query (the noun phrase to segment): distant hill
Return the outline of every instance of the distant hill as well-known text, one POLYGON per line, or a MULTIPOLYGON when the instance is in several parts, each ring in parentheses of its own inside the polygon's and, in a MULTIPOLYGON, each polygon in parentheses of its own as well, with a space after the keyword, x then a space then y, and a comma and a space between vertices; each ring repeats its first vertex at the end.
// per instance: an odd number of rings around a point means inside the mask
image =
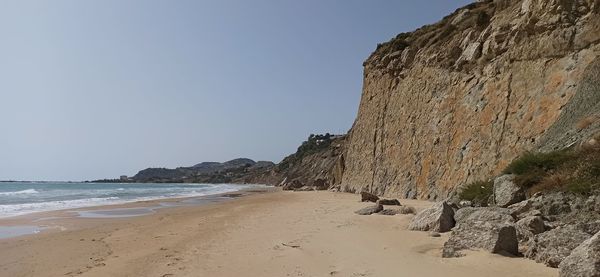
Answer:
POLYGON ((140 171, 134 176, 127 180, 131 182, 155 182, 159 183, 166 182, 212 183, 226 183, 241 182, 238 180, 245 176, 254 174, 258 171, 268 171, 276 165, 272 162, 268 161, 255 161, 251 159, 242 158, 232 160, 221 163, 219 162, 204 162, 188 167, 179 167, 174 169, 164 168, 148 168, 140 171))

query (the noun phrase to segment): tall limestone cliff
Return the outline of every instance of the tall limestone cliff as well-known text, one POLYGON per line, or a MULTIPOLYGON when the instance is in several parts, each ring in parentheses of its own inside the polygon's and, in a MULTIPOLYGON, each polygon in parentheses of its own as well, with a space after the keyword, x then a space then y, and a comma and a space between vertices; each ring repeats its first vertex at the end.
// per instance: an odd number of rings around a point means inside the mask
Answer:
POLYGON ((358 115, 347 140, 342 186, 347 191, 369 190, 379 194, 412 198, 437 199, 445 197, 457 186, 499 173, 513 158, 528 150, 565 148, 591 135, 599 129, 600 93, 600 0, 497 0, 493 1, 479 1, 462 8, 435 24, 423 27, 413 32, 401 34, 387 43, 378 45, 377 50, 364 62, 364 87, 358 115))

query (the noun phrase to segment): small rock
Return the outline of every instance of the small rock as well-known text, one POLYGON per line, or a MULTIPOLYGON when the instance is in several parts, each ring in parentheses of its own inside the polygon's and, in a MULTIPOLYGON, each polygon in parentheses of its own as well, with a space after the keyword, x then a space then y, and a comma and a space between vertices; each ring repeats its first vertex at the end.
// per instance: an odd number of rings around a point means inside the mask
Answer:
POLYGON ((441 234, 437 232, 430 232, 429 235, 431 237, 441 237, 441 234))
POLYGON ((571 252, 571 254, 562 261, 559 266, 560 277, 596 277, 600 276, 600 232, 589 239, 585 241, 571 252))
POLYGON ((503 207, 507 207, 511 205, 525 200, 524 190, 513 182, 514 175, 504 175, 495 179, 493 188, 494 194, 494 199, 497 206, 503 207))
POLYGON ((305 191, 314 191, 315 189, 315 187, 307 186, 302 186, 304 187, 294 189, 294 191, 300 192, 305 191))
POLYGON ((379 199, 379 197, 375 195, 365 191, 362 191, 361 194, 361 202, 377 202, 379 199))
POLYGON ((458 205, 459 208, 470 207, 474 206, 473 205, 471 201, 463 200, 464 201, 460 201, 458 205))
POLYGON ((380 212, 383 210, 383 206, 381 205, 376 205, 368 207, 356 211, 355 213, 361 215, 369 215, 380 212))
POLYGON ((432 207, 431 207, 422 211, 413 217, 409 225, 409 230, 424 231, 446 232, 451 230, 451 229, 455 224, 454 215, 454 211, 450 205, 446 201, 435 203, 432 207))
POLYGON ((383 205, 390 205, 401 206, 401 203, 396 199, 381 199, 377 200, 377 203, 383 205))
POLYGON ((416 214, 416 209, 414 207, 410 206, 403 206, 399 209, 401 215, 402 214, 416 214))

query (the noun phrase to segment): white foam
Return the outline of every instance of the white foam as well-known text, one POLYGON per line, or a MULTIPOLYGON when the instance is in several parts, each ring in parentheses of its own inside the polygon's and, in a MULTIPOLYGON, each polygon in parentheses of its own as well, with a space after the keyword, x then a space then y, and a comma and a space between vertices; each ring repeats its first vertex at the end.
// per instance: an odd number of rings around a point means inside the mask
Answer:
POLYGON ((19 191, 4 192, 0 192, 0 195, 5 196, 17 195, 24 194, 33 194, 40 193, 36 190, 34 189, 28 189, 19 191))
POLYGON ((171 198, 180 198, 205 196, 237 191, 241 189, 262 186, 260 185, 235 185, 224 184, 220 185, 212 185, 205 190, 194 190, 176 193, 171 193, 165 192, 165 195, 124 199, 117 197, 94 197, 82 199, 54 201, 35 203, 28 203, 5 205, 0 205, 0 218, 5 217, 9 217, 33 213, 50 211, 63 210, 88 207, 120 204, 133 202, 157 200, 171 198))

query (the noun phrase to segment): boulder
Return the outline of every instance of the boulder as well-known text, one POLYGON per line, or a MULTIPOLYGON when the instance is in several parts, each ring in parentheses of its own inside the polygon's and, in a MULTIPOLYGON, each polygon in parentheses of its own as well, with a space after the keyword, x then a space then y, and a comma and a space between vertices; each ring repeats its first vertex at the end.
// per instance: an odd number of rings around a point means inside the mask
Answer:
POLYGON ((527 199, 529 200, 522 201, 511 205, 507 207, 510 211, 512 216, 516 218, 520 218, 520 215, 529 211, 533 209, 533 200, 531 199, 527 199))
POLYGON ((355 213, 361 215, 370 215, 372 214, 381 212, 383 210, 383 206, 381 205, 373 205, 375 206, 370 206, 356 211, 355 213))
POLYGON ((516 225, 518 229, 520 228, 528 231, 535 235, 539 234, 545 231, 545 225, 543 220, 542 217, 538 216, 528 216, 516 222, 516 225))
POLYGON ((600 232, 589 239, 585 241, 571 252, 571 254, 562 261, 559 266, 560 277, 596 277, 600 276, 600 232))
POLYGON ((514 223, 514 220, 509 209, 497 207, 467 207, 458 210, 454 216, 455 220, 457 223, 469 221, 483 221, 501 223, 514 223))
POLYGON ((577 247, 592 236, 585 232, 575 225, 567 225, 565 226, 561 226, 546 232, 537 235, 529 242, 529 249, 525 252, 525 256, 536 261, 536 262, 543 263, 551 267, 558 267, 561 262, 577 247))
POLYGON ((442 255, 445 258, 462 256, 461 250, 470 249, 481 249, 493 253, 513 255, 518 255, 518 243, 516 231, 514 226, 510 224, 493 222, 479 221, 468 221, 459 223, 453 230, 448 240, 444 245, 442 255))
POLYGON ((304 186, 304 184, 298 180, 294 180, 290 182, 287 182, 283 185, 282 189, 285 190, 293 190, 298 189, 304 186))
POLYGON ((396 199, 380 199, 376 202, 379 204, 384 205, 388 205, 401 206, 401 203, 396 199))
POLYGON ((455 224, 454 215, 454 211, 450 205, 446 201, 435 203, 432 207, 431 207, 422 211, 413 217, 409 225, 409 230, 423 231, 427 231, 444 232, 450 231, 455 224))
POLYGON ((494 195, 494 200, 496 205, 502 207, 508 207, 508 206, 525 200, 525 195, 524 190, 513 182, 514 175, 502 175, 504 176, 497 177, 494 181, 493 191, 494 195))
POLYGON ((361 194, 361 202, 377 202, 379 199, 379 197, 371 193, 364 191, 362 191, 361 194))
POLYGON ((540 216, 528 216, 516 222, 515 227, 517 232, 517 236, 519 243, 519 253, 526 253, 530 249, 534 239, 535 235, 539 234, 545 231, 546 229, 545 223, 540 216))

